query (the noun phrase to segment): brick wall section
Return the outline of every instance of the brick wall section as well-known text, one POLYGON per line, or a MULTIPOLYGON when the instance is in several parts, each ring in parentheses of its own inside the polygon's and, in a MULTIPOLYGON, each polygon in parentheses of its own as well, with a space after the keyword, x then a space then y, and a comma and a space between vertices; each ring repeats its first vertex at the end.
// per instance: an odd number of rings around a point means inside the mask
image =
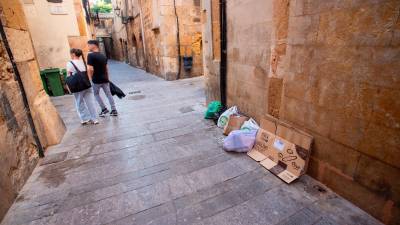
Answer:
MULTIPOLYGON (((5 49, 3 41, 0 41, 0 147, 0 197, 1 201, 0 208, 0 220, 4 215, 24 183, 31 173, 38 160, 35 143, 32 137, 30 128, 28 125, 27 116, 18 84, 15 80, 11 63, 5 49)), ((24 84, 34 120, 41 142, 44 147, 58 143, 62 137, 65 131, 64 125, 48 96, 44 92, 40 79, 38 64, 36 60, 34 51, 21 6, 19 1, 0 0, 0 11, 1 19, 5 28, 6 34, 19 71, 24 84)))
MULTIPOLYGON (((264 1, 253 0, 247 1, 234 1, 228 1, 228 105, 238 105, 241 111, 260 120, 265 114, 271 114, 313 134, 315 138, 309 170, 309 174, 326 184, 335 191, 387 224, 397 224, 400 219, 400 168, 399 164, 400 140, 400 82, 399 78, 400 64, 400 4, 399 0, 364 1, 312 0, 264 1)), ((207 100, 217 99, 219 90, 215 81, 219 79, 217 69, 207 63, 212 61, 209 51, 213 48, 205 48, 205 60, 207 100)), ((210 32, 213 28, 210 21, 205 21, 203 33, 210 32)), ((213 40, 209 36, 205 36, 205 43, 213 40)), ((207 5, 209 1, 203 0, 203 5, 207 5)))

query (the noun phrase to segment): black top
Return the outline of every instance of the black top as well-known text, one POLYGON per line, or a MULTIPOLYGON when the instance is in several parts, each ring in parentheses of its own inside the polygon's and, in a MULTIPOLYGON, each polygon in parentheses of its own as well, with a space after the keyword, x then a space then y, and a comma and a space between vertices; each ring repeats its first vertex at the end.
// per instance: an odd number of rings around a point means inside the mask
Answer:
POLYGON ((92 82, 96 84, 100 84, 109 82, 109 80, 107 78, 106 72, 107 59, 104 55, 99 52, 92 52, 88 54, 87 60, 89 61, 86 63, 94 68, 93 78, 92 76, 92 82))

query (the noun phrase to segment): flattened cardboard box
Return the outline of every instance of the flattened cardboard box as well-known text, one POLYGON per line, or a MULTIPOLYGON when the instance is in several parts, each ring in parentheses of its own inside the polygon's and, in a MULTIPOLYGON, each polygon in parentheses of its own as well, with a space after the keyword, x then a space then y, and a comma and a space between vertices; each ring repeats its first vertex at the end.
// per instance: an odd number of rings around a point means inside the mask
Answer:
POLYGON ((256 142, 253 149, 247 154, 252 158, 257 161, 271 172, 286 182, 290 183, 302 175, 306 172, 310 154, 310 149, 313 137, 309 135, 277 120, 271 119, 260 122, 262 128, 257 132, 256 142))

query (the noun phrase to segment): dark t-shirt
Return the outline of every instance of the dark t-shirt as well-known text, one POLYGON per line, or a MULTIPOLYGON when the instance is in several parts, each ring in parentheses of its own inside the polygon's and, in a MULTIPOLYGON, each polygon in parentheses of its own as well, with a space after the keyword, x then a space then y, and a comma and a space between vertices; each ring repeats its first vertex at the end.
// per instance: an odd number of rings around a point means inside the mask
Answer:
POLYGON ((87 57, 88 63, 86 63, 94 68, 93 78, 92 76, 92 82, 96 84, 106 83, 110 81, 107 78, 106 72, 107 58, 102 54, 98 52, 90 52, 87 57))

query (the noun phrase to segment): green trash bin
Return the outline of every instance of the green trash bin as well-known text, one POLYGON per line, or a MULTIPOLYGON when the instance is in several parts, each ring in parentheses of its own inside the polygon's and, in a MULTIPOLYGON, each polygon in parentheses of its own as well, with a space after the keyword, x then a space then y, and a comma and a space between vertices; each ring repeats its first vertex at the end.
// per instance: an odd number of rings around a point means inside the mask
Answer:
POLYGON ((47 86, 47 90, 46 92, 51 96, 60 96, 64 95, 64 90, 62 82, 61 77, 60 69, 57 68, 53 69, 46 69, 40 72, 43 74, 42 82, 44 83, 44 84, 45 91, 47 86))
POLYGON ((40 75, 43 86, 44 89, 47 94, 50 95, 49 89, 48 88, 47 81, 44 71, 40 71, 40 75))

